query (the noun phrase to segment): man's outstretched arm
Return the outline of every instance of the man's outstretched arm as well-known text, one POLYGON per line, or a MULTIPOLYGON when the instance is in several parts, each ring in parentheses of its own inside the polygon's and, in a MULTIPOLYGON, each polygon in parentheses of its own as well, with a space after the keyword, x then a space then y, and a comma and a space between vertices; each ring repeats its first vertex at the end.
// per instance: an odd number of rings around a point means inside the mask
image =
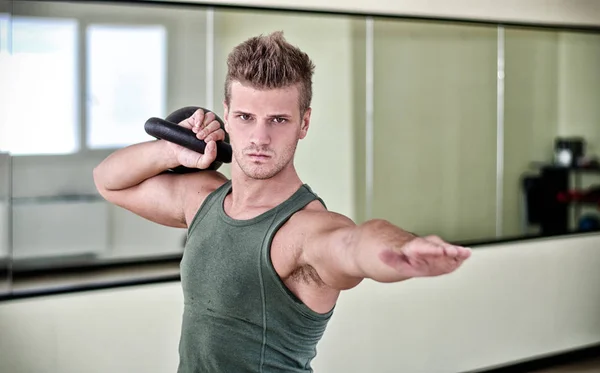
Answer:
MULTIPOLYGON (((416 277, 438 276, 450 273, 458 269, 471 253, 470 249, 450 244, 435 236, 419 237, 385 220, 374 219, 359 225, 342 216, 329 213, 322 213, 323 221, 319 223, 315 233, 306 240, 303 252, 303 258, 305 263, 314 267, 324 282, 333 288, 347 289, 357 285, 361 280, 366 278, 381 282, 397 282, 416 277)), ((315 222, 322 220, 318 218, 315 222)))

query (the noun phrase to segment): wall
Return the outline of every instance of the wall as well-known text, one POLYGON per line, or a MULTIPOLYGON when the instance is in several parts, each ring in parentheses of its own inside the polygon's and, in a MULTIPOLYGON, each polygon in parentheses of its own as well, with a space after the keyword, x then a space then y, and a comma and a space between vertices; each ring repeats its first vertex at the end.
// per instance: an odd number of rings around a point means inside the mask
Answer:
MULTIPOLYGON (((328 329, 319 347, 314 366, 316 372, 368 372, 455 373, 499 365, 600 343, 600 293, 596 290, 600 279, 600 253, 597 236, 586 236, 514 243, 477 248, 469 262, 460 270, 448 276, 413 280, 404 283, 382 284, 367 281, 342 295, 328 329)), ((165 373, 175 371, 178 359, 177 351, 182 309, 182 297, 179 283, 162 284, 52 296, 0 303, 0 371, 13 373, 128 372, 165 373)))
POLYGON ((316 10, 356 12, 390 15, 400 15, 500 21, 513 22, 539 23, 561 25, 600 26, 600 3, 588 0, 530 0, 526 2, 518 0, 506 0, 501 3, 493 0, 431 0, 427 1, 413 0, 396 1, 392 0, 374 0, 366 2, 359 0, 335 0, 324 2, 317 0, 212 0, 208 1, 194 0, 177 0, 177 2, 194 3, 207 3, 214 4, 285 8, 316 10))

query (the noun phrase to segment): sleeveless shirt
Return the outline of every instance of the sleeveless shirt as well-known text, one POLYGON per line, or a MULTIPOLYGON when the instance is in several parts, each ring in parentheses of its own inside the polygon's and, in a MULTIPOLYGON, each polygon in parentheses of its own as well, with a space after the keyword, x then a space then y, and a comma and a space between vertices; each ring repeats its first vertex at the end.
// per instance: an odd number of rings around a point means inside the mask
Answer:
POLYGON ((225 198, 233 188, 229 180, 206 198, 190 224, 181 265, 181 279, 184 298, 184 308, 179 350, 179 362, 178 373, 301 373, 312 372, 311 362, 316 355, 316 348, 333 313, 333 309, 326 313, 318 313, 310 309, 289 290, 277 274, 271 261, 270 251, 271 243, 276 232, 291 216, 312 201, 318 200, 325 206, 322 200, 305 183, 291 197, 276 207, 248 220, 234 220, 226 214, 223 207, 225 198))

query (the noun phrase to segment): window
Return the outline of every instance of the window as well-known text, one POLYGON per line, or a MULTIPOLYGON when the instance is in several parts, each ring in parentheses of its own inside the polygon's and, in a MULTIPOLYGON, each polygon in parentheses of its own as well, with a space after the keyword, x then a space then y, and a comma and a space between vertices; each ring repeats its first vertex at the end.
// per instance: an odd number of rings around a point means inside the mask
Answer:
POLYGON ((166 109, 166 29, 161 26, 136 26, 90 25, 87 31, 87 130, 87 146, 92 149, 120 147, 151 139, 143 130, 143 125, 147 118, 153 116, 164 117, 166 109))
POLYGON ((9 104, 2 108, 2 136, 0 136, 0 149, 7 150, 14 155, 29 154, 58 154, 71 153, 78 150, 78 111, 77 20, 25 17, 12 17, 10 27, 6 16, 0 23, 1 36, 1 67, 2 81, 7 83, 8 89, 3 89, 2 101, 9 104), (6 46, 11 40, 12 54, 8 53, 6 46), (7 37, 9 29, 13 32, 7 37))
POLYGON ((10 15, 7 13, 0 13, 0 55, 8 54, 9 48, 8 50, 9 44, 9 35, 10 15))

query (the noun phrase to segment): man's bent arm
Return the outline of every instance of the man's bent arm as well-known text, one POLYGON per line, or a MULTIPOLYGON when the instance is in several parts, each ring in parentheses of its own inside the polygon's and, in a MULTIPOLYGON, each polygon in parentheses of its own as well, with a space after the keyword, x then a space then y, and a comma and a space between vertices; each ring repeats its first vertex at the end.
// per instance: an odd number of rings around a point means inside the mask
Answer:
POLYGON ((114 191, 126 189, 135 186, 148 179, 161 173, 170 168, 178 166, 178 162, 172 151, 168 148, 168 144, 162 140, 158 140, 135 144, 118 150, 111 154, 94 169, 94 180, 97 187, 100 192, 107 191, 114 191))
POLYGON ((111 154, 94 169, 93 176, 98 191, 106 200, 153 222, 167 226, 181 228, 187 228, 187 223, 192 213, 197 206, 193 203, 189 203, 186 197, 192 193, 202 193, 203 188, 210 189, 218 178, 216 172, 206 171, 199 173, 181 175, 163 172, 171 168, 178 166, 179 162, 167 143, 163 139, 131 145, 118 150, 111 154))

